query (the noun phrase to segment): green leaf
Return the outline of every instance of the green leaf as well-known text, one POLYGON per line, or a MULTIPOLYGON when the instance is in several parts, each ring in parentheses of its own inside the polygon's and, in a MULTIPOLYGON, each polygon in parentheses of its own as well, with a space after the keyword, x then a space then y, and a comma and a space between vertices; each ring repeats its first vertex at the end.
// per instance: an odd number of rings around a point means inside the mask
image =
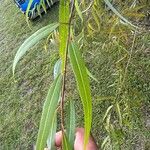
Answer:
POLYGON ((74 146, 75 134, 75 111, 74 102, 75 101, 71 100, 70 99, 67 113, 68 114, 67 123, 67 127, 66 125, 67 129, 66 132, 70 146, 72 150, 73 150, 74 146))
POLYGON ((79 1, 77 0, 75 0, 75 7, 78 14, 82 22, 83 22, 83 18, 82 13, 79 7, 79 1))
POLYGON ((26 17, 27 19, 30 11, 30 10, 33 0, 29 0, 28 6, 26 12, 26 17))
POLYGON ((50 8, 51 6, 50 1, 48 0, 46 0, 46 4, 47 3, 50 8))
POLYGON ((45 1, 43 0, 41 0, 40 6, 41 5, 45 13, 47 13, 45 1))
POLYGON ((134 25, 121 15, 113 6, 109 1, 110 0, 104 0, 104 1, 109 8, 123 21, 129 25, 135 28, 139 28, 138 27, 134 25))
POLYGON ((59 54, 62 61, 62 72, 64 72, 66 59, 67 47, 68 38, 69 30, 69 18, 70 14, 68 13, 70 13, 69 8, 70 0, 60 0, 59 9, 59 24, 60 22, 59 29, 60 42, 59 49, 59 54))
POLYGON ((53 75, 54 73, 54 80, 61 72, 61 61, 62 60, 58 59, 54 66, 53 75))
POLYGON ((113 105, 112 105, 108 107, 103 118, 103 122, 104 121, 110 112, 113 107, 113 105))
POLYGON ((38 15, 41 17, 42 17, 41 12, 40 8, 41 10, 41 6, 39 5, 36 6, 36 7, 38 15))
POLYGON ((63 134, 63 139, 62 146, 63 150, 71 150, 70 145, 68 140, 68 136, 67 138, 66 133, 63 134))
POLYGON ((119 103, 117 101, 116 104, 116 109, 119 119, 119 123, 122 128, 123 121, 122 120, 122 116, 119 103))
POLYGON ((52 121, 52 126, 50 130, 49 136, 47 140, 47 146, 49 150, 54 150, 55 148, 55 137, 57 126, 57 111, 55 111, 52 121))
POLYGON ((94 5, 92 11, 91 9, 92 17, 95 21, 97 25, 97 31, 101 30, 100 29, 100 23, 99 19, 100 21, 99 17, 96 12, 96 7, 95 9, 94 5))
POLYGON ((94 77, 90 71, 86 68, 86 69, 88 76, 94 80, 99 83, 99 81, 94 77))
POLYGON ((48 94, 46 98, 46 100, 44 104, 42 115, 41 119, 40 124, 38 135, 37 141, 36 144, 36 150, 44 150, 45 146, 46 146, 46 142, 48 138, 50 131, 53 125, 53 117, 55 113, 58 103, 60 95, 61 88, 62 84, 62 77, 61 75, 57 77, 54 81, 48 92, 48 94))
POLYGON ((16 66, 18 62, 27 51, 42 39, 47 36, 51 33, 57 28, 59 24, 58 23, 54 23, 52 24, 51 24, 40 29, 29 37, 30 38, 26 39, 17 52, 15 58, 14 57, 13 68, 13 74, 14 74, 16 66))
POLYGON ((54 1, 53 3, 53 0, 50 0, 50 1, 53 6, 54 1))
POLYGON ((78 47, 76 43, 71 43, 70 47, 69 48, 69 54, 72 67, 72 68, 74 72, 77 84, 77 85, 81 99, 83 105, 84 115, 84 126, 85 130, 84 141, 84 150, 86 145, 87 144, 90 133, 91 128, 92 116, 92 105, 91 94, 89 81, 85 65, 83 58, 82 58, 78 47))
POLYGON ((103 141, 101 145, 101 149, 104 149, 105 146, 109 140, 110 139, 108 135, 103 141))

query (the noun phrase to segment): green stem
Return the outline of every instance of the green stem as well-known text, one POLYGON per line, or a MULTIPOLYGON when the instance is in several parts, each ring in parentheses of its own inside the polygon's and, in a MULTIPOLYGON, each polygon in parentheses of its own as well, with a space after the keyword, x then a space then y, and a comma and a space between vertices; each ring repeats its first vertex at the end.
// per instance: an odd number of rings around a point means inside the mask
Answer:
POLYGON ((61 97, 60 107, 61 113, 61 125, 62 135, 64 135, 64 106, 65 92, 66 79, 67 65, 67 58, 69 45, 70 39, 70 34, 71 26, 72 16, 74 8, 74 1, 73 1, 71 6, 71 10, 68 26, 69 30, 67 38, 67 42, 66 51, 65 58, 66 58, 64 70, 63 75, 63 79, 62 90, 61 94, 62 92, 61 97))

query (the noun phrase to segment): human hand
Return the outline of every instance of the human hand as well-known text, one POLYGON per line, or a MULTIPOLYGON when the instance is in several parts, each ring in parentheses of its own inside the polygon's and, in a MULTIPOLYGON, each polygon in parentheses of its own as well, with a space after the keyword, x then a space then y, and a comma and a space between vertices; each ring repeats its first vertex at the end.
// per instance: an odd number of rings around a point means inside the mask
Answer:
MULTIPOLYGON (((77 128, 76 130, 75 137, 74 146, 74 150, 83 150, 84 138, 84 128, 77 128)), ((91 136, 90 136, 86 149, 87 150, 98 150, 98 149, 93 137, 91 136)), ((55 143, 56 147, 60 148, 62 143, 62 132, 60 131, 56 133, 55 139, 55 143)))

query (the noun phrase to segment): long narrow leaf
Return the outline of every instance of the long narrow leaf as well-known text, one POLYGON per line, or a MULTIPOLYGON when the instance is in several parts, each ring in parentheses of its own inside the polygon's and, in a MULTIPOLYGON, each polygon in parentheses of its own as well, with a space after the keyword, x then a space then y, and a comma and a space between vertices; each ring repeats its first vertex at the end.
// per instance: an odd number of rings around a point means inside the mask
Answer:
POLYGON ((31 6, 33 2, 33 0, 29 0, 28 6, 26 12, 26 18, 28 18, 29 13, 31 6))
POLYGON ((61 61, 62 60, 58 59, 54 66, 53 74, 54 76, 54 80, 61 72, 61 61))
POLYGON ((59 24, 58 23, 54 23, 52 24, 51 24, 42 28, 33 34, 27 39, 25 41, 21 46, 17 52, 15 58, 14 57, 13 68, 13 74, 14 74, 16 66, 18 62, 27 51, 38 42, 42 39, 47 36, 51 33, 57 28, 59 24))
POLYGON ((104 121, 110 112, 113 107, 113 105, 112 105, 108 107, 103 118, 103 122, 104 121))
POLYGON ((60 22, 59 31, 60 38, 59 53, 60 57, 62 60, 62 72, 64 69, 66 58, 67 45, 69 30, 69 4, 70 0, 60 0, 59 9, 59 24, 60 22))
POLYGON ((99 82, 87 68, 86 69, 88 76, 94 80, 99 83, 99 82))
POLYGON ((46 0, 47 5, 50 7, 51 7, 50 1, 48 0, 46 0))
POLYGON ((107 136, 103 141, 101 145, 101 147, 103 150, 105 146, 109 139, 109 136, 107 136))
POLYGON ((83 22, 83 18, 82 13, 79 7, 79 1, 77 0, 75 0, 75 7, 78 14, 82 22, 83 22))
POLYGON ((40 17, 42 17, 41 11, 41 7, 42 6, 38 5, 36 7, 37 12, 40 17))
POLYGON ((110 0, 104 0, 104 1, 109 8, 123 21, 129 25, 135 28, 139 28, 138 27, 134 25, 121 15, 113 6, 109 1, 110 0))
POLYGON ((52 124, 52 126, 50 130, 49 136, 47 140, 47 146, 49 150, 54 150, 55 148, 55 137, 57 126, 57 111, 55 111, 55 113, 53 117, 52 124))
POLYGON ((42 1, 41 5, 45 13, 47 13, 45 1, 42 1))
POLYGON ((87 144, 90 133, 91 128, 92 114, 92 102, 91 97, 90 86, 88 77, 86 69, 85 64, 82 58, 78 47, 76 43, 71 43, 70 47, 69 48, 70 61, 71 61, 72 68, 74 72, 77 84, 77 85, 82 102, 83 106, 84 114, 84 125, 85 129, 84 142, 84 150, 86 145, 87 144))
POLYGON ((50 130, 52 127, 53 121, 53 117, 57 107, 60 95, 61 87, 61 82, 62 78, 61 75, 57 77, 54 81, 52 85, 49 90, 48 94, 46 98, 46 100, 44 104, 42 115, 41 119, 40 124, 38 135, 37 141, 36 144, 36 150, 43 150, 45 148, 46 144, 46 142, 48 138, 50 131, 50 130))
POLYGON ((63 139, 62 146, 63 150, 71 150, 69 141, 68 140, 68 136, 67 138, 66 133, 63 134, 63 139))
POLYGON ((122 124, 123 120, 122 122, 122 116, 119 103, 117 101, 116 104, 116 109, 119 119, 119 123, 122 128, 122 124))
POLYGON ((66 132, 68 139, 71 149, 72 150, 73 150, 74 145, 75 131, 75 109, 73 100, 70 100, 69 103, 67 114, 68 114, 67 123, 67 127, 66 125, 67 129, 66 132))

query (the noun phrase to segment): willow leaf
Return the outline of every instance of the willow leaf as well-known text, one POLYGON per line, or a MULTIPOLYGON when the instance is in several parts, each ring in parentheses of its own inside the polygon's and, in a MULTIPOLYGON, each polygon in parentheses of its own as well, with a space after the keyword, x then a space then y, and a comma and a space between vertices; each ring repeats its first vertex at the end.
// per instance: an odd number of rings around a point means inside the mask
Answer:
POLYGON ((54 150, 55 148, 55 137, 57 126, 57 112, 56 110, 53 116, 52 122, 52 126, 50 130, 49 136, 47 140, 47 146, 49 150, 52 150, 50 149, 54 150))
POLYGON ((103 122, 104 121, 110 112, 113 107, 113 105, 112 105, 108 107, 103 118, 103 122))
POLYGON ((94 80, 99 83, 99 82, 90 71, 86 68, 86 69, 88 76, 94 80))
POLYGON ((82 13, 79 7, 79 1, 77 0, 75 0, 75 7, 78 14, 82 22, 83 22, 83 18, 82 13))
POLYGON ((123 21, 129 25, 135 28, 139 28, 138 27, 134 25, 121 15, 113 6, 109 1, 110 0, 104 0, 104 1, 109 8, 123 21))
POLYGON ((58 59, 54 66, 53 74, 54 76, 54 80, 61 72, 61 61, 62 60, 58 59))
POLYGON ((47 5, 50 7, 51 7, 51 5, 49 1, 50 0, 46 0, 47 5))
POLYGON ((52 6, 54 2, 53 1, 53 0, 50 0, 51 4, 52 6))
POLYGON ((106 144, 109 140, 109 136, 107 136, 103 141, 101 145, 101 147, 103 150, 106 144))
POLYGON ((55 113, 58 103, 60 95, 61 87, 61 83, 62 77, 60 76, 58 76, 54 81, 48 92, 48 94, 46 98, 46 100, 43 107, 42 117, 41 118, 40 125, 39 129, 38 136, 36 144, 36 150, 43 150, 45 148, 46 144, 50 131, 50 130, 52 127, 53 121, 53 117, 55 113))
POLYGON ((47 13, 45 1, 44 0, 41 4, 42 7, 45 13, 47 13))
POLYGON ((40 29, 29 37, 29 38, 25 40, 23 44, 21 45, 15 56, 13 64, 13 74, 14 74, 16 66, 18 62, 22 57, 28 50, 42 39, 47 36, 51 33, 57 28, 59 24, 58 23, 55 23, 48 25, 40 29))
POLYGON ((120 106, 118 102, 116 102, 116 110, 118 114, 119 119, 119 123, 122 128, 122 126, 123 121, 122 120, 122 116, 120 106))
POLYGON ((75 109, 73 100, 70 100, 69 103, 68 109, 67 114, 68 112, 67 125, 67 132, 66 130, 67 135, 71 150, 73 150, 74 145, 75 131, 75 109))
POLYGON ((67 138, 66 133, 63 134, 63 139, 62 146, 63 150, 71 150, 69 141, 68 140, 68 136, 67 138))
POLYGON ((28 6, 26 12, 26 18, 28 18, 28 17, 32 3, 33 3, 33 0, 29 0, 28 6))
POLYGON ((93 18, 94 19, 96 23, 98 28, 97 27, 98 32, 100 29, 100 25, 99 18, 96 13, 96 8, 93 7, 92 11, 91 11, 93 18))
POLYGON ((36 7, 37 12, 40 17, 42 17, 41 11, 41 7, 42 6, 38 5, 36 7))
POLYGON ((84 141, 84 150, 86 145, 87 144, 90 133, 91 128, 92 114, 92 105, 91 94, 89 81, 85 65, 83 58, 82 58, 78 47, 76 43, 71 43, 69 49, 70 60, 71 62, 72 68, 74 72, 77 84, 77 85, 81 99, 83 105, 84 115, 84 126, 85 130, 84 141))
POLYGON ((69 4, 70 0, 60 0, 59 9, 59 24, 60 22, 59 31, 60 38, 59 53, 60 57, 62 61, 62 71, 64 71, 66 58, 67 46, 68 39, 69 29, 69 4))

